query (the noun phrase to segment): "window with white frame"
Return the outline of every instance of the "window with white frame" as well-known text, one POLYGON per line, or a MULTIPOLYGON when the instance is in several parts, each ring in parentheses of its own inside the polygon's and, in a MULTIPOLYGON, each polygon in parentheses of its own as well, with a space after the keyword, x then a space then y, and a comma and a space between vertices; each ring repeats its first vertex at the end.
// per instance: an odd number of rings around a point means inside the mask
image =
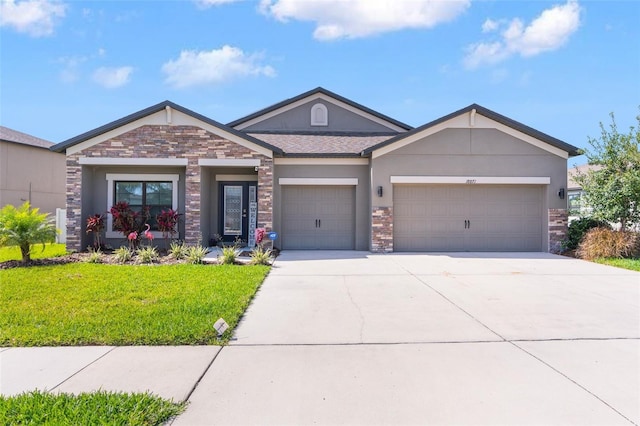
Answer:
MULTIPOLYGON (((133 210, 139 212, 148 211, 149 217, 147 222, 156 236, 161 236, 157 224, 156 217, 162 210, 173 209, 178 210, 178 187, 179 175, 175 174, 107 174, 108 193, 107 206, 107 212, 115 204, 122 201, 127 202, 133 210)), ((106 238, 118 238, 122 235, 113 229, 113 216, 108 214, 106 238)))

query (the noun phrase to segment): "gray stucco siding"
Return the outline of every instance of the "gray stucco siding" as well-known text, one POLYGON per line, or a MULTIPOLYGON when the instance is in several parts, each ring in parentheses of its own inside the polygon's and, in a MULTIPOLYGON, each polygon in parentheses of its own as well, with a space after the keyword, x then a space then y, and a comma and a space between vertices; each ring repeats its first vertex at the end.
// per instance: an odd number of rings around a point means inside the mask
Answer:
POLYGON ((547 194, 547 208, 566 208, 566 201, 559 198, 557 193, 560 188, 566 188, 566 159, 494 129, 447 129, 372 160, 372 187, 374 192, 377 186, 383 186, 384 194, 382 198, 377 198, 374 203, 377 206, 392 206, 393 195, 389 177, 394 175, 403 176, 422 176, 515 177, 519 176, 532 177, 550 177, 547 194))
POLYGON ((369 250, 370 212, 370 200, 369 196, 370 190, 370 173, 368 165, 276 165, 274 172, 274 195, 273 199, 274 217, 274 231, 282 230, 282 186, 278 183, 280 178, 358 178, 358 183, 355 187, 355 250, 369 250))
POLYGON ((393 132, 393 130, 385 126, 370 120, 327 101, 316 99, 250 126, 243 128, 242 131, 246 133, 272 131, 303 132, 393 132), (317 103, 321 103, 327 108, 328 116, 328 126, 311 126, 311 107, 317 103))

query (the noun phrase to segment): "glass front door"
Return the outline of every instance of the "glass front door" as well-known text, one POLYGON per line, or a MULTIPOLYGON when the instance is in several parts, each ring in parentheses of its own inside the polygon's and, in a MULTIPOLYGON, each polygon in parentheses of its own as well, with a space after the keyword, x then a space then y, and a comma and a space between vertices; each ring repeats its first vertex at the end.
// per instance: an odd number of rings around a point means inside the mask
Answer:
POLYGON ((257 202, 257 185, 253 182, 224 182, 220 184, 220 223, 219 227, 224 242, 233 242, 239 239, 244 243, 251 245, 251 240, 254 235, 256 224, 257 202))

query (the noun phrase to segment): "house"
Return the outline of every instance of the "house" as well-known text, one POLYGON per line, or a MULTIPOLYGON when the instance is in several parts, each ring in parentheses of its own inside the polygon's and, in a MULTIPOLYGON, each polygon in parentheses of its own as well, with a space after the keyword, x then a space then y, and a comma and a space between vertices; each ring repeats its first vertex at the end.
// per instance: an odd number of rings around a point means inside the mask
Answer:
MULTIPOLYGON (((53 146, 52 150, 67 154, 67 244, 70 249, 80 250, 89 244, 83 228, 87 216, 106 211, 116 202, 124 200, 140 208, 143 204, 153 211, 171 207, 184 213, 178 235, 188 243, 206 242, 217 233, 227 241, 239 238, 251 244, 256 225, 279 233, 275 245, 282 249, 333 249, 386 251, 556 251, 567 229, 567 209, 563 193, 567 185, 567 158, 578 154, 577 148, 476 104, 415 128, 319 87, 224 125, 167 100, 53 146)), ((107 224, 106 238, 114 245, 122 244, 122 237, 107 224)))
POLYGON ((581 199, 584 192, 580 184, 576 182, 575 178, 580 172, 582 174, 599 169, 599 166, 584 164, 585 165, 575 166, 567 170, 567 187, 568 209, 569 219, 570 221, 584 215, 588 215, 590 213, 591 209, 584 205, 581 199))
POLYGON ((16 206, 22 205, 26 201, 30 201, 31 206, 39 208, 42 213, 50 213, 55 215, 57 209, 64 209, 66 200, 65 171, 66 159, 64 155, 49 150, 53 143, 0 125, 0 208, 10 204, 16 206))

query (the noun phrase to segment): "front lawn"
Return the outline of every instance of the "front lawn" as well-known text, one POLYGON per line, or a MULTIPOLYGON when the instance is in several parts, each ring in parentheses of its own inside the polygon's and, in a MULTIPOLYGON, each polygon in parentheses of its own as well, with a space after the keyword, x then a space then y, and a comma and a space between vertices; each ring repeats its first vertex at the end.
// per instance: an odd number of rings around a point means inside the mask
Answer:
POLYGON ((599 263, 617 267, 636 271, 640 271, 640 259, 624 259, 612 258, 610 259, 597 259, 596 262, 599 263))
POLYGON ((52 394, 35 391, 11 397, 0 396, 0 424, 97 425, 160 425, 181 413, 185 408, 185 403, 177 404, 149 394, 137 394, 115 393, 101 391, 93 393, 86 393, 75 396, 67 394, 52 394))
MULTIPOLYGON (((39 259, 64 256, 67 252, 65 244, 46 244, 43 252, 42 244, 38 244, 33 246, 31 250, 31 259, 39 259)), ((22 258, 19 246, 0 247, 0 262, 10 261, 11 260, 21 260, 22 258)))
POLYGON ((72 263, 64 265, 7 269, 0 272, 0 346, 122 345, 188 345, 221 344, 213 327, 214 322, 221 317, 231 326, 223 336, 223 343, 227 340, 269 270, 268 266, 206 265, 118 265, 72 263))

